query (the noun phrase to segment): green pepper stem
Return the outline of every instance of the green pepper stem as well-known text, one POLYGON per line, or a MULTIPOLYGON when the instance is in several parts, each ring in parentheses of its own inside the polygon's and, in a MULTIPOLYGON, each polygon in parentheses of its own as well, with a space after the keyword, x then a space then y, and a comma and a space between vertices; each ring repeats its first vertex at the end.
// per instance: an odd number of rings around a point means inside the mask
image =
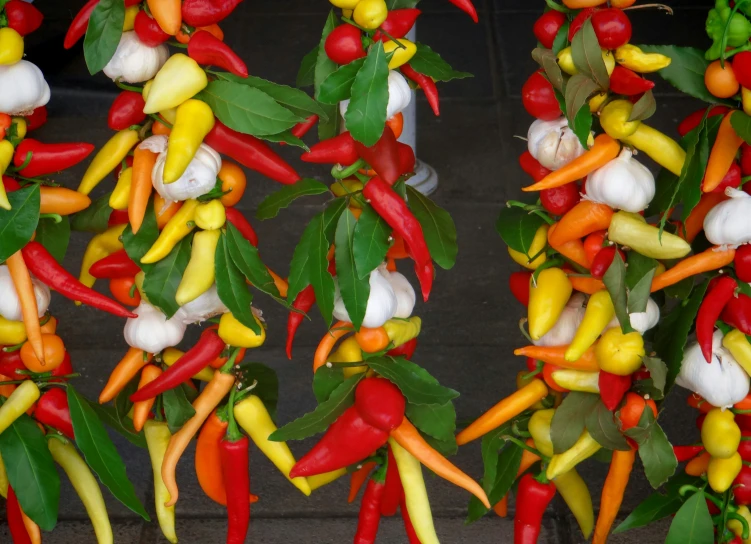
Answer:
POLYGON ((153 119, 154 121, 164 125, 165 126, 170 129, 172 129, 173 125, 167 121, 156 114, 149 114, 149 117, 153 119))
POLYGON ((236 442, 241 439, 243 435, 239 430, 234 417, 234 412, 235 396, 237 392, 237 388, 238 384, 236 383, 231 390, 228 405, 228 426, 226 436, 227 440, 231 442, 236 442))
POLYGON ((31 161, 33 156, 33 152, 32 151, 28 151, 25 158, 23 163, 19 166, 18 167, 12 166, 8 167, 6 171, 12 172, 16 172, 20 171, 24 169, 29 165, 31 161))
POLYGON ((505 436, 504 438, 509 441, 515 444, 521 448, 530 452, 536 455, 541 458, 544 462, 548 463, 550 460, 550 458, 544 455, 536 449, 528 445, 523 441, 515 437, 511 436, 505 436))
POLYGON ((137 86, 129 85, 122 83, 119 79, 115 81, 115 83, 120 89, 141 93, 143 92, 143 88, 137 86))
POLYGON ((743 528, 742 533, 742 540, 746 541, 749 537, 749 525, 747 520, 741 515, 735 512, 729 512, 727 516, 729 518, 735 519, 736 521, 740 522, 743 528))
POLYGON ((354 164, 342 169, 340 165, 336 165, 332 168, 331 173, 332 177, 336 179, 344 179, 354 174, 367 163, 362 159, 358 159, 354 164))
POLYGON ((62 222, 62 217, 60 214, 52 213, 48 213, 44 214, 40 214, 39 217, 41 219, 48 218, 53 220, 55 224, 58 224, 62 222))
POLYGON ((220 369, 220 373, 230 373, 237 357, 239 353, 240 349, 239 347, 235 347, 228 360, 220 369))

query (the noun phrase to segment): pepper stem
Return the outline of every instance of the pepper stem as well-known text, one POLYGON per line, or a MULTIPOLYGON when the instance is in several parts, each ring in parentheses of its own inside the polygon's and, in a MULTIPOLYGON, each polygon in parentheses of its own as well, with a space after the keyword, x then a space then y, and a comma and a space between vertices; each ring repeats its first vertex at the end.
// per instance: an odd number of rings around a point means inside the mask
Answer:
POLYGON ((734 519, 739 522, 740 522, 743 528, 742 533, 742 540, 747 540, 749 537, 749 525, 747 520, 741 515, 735 512, 728 512, 727 517, 734 519))
POLYGON ((515 437, 506 435, 508 436, 504 436, 505 439, 515 444, 521 448, 530 452, 536 455, 541 458, 544 462, 548 463, 550 462, 550 458, 544 455, 538 450, 529 446, 523 441, 515 437))
POLYGON ((52 213, 48 213, 44 214, 40 214, 39 217, 41 219, 48 218, 53 220, 55 224, 58 224, 62 222, 62 217, 60 214, 52 213))
POLYGON ((33 152, 32 151, 28 151, 25 158, 23 163, 19 166, 17 167, 11 166, 7 168, 7 171, 13 172, 17 172, 24 169, 29 165, 31 161, 33 156, 33 152))
POLYGON ((115 83, 120 89, 141 93, 143 92, 143 88, 137 86, 129 85, 122 83, 119 79, 115 81, 115 83))
POLYGON ((150 117, 156 122, 158 122, 163 125, 172 130, 173 126, 173 125, 167 121, 156 114, 149 114, 149 118, 150 117))
POLYGON ((235 347, 228 360, 220 369, 220 373, 230 373, 231 370, 235 363, 235 361, 239 353, 240 349, 241 348, 235 347))
POLYGON ((334 166, 331 171, 331 175, 336 179, 344 179, 352 175, 358 171, 362 167, 366 164, 363 159, 359 159, 354 163, 346 168, 342 168, 339 164, 334 166))
POLYGON ((644 9, 649 9, 653 8, 665 11, 667 14, 672 15, 674 14, 673 9, 669 6, 664 4, 656 3, 652 3, 648 4, 638 5, 622 8, 621 7, 622 11, 644 9))
POLYGON ((230 442, 238 442, 243 436, 238 427, 234 417, 234 411, 235 397, 237 390, 237 382, 232 388, 230 394, 227 413, 228 415, 228 426, 226 435, 226 439, 230 442))

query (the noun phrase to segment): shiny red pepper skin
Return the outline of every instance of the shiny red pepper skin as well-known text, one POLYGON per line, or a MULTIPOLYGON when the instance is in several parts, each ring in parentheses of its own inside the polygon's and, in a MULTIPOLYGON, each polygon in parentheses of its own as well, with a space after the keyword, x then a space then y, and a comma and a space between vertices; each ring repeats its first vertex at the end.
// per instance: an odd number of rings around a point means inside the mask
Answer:
POLYGON ((307 134, 315 125, 318 122, 319 118, 317 115, 313 114, 305 120, 295 125, 290 131, 292 135, 298 138, 301 138, 307 134))
POLYGON ((238 77, 247 78, 249 74, 246 64, 242 60, 230 47, 207 31, 199 30, 191 35, 187 50, 188 56, 200 64, 214 66, 224 69, 238 77))
POLYGON ((225 207, 226 220, 231 223, 242 235, 247 240, 256 248, 258 245, 258 238, 256 233, 251 224, 247 220, 244 215, 233 207, 225 207))
POLYGON ((359 158, 354 139, 349 132, 344 132, 335 137, 327 140, 321 141, 312 146, 309 151, 302 154, 300 158, 305 162, 320 164, 339 164, 348 166, 356 162, 359 158))
POLYGON ((626 44, 631 40, 632 32, 632 26, 628 17, 621 9, 615 8, 603 8, 595 11, 591 17, 593 28, 597 37, 600 47, 604 49, 614 50, 626 44))
POLYGON ((734 480, 732 486, 734 502, 739 506, 751 504, 751 469, 748 465, 744 464, 741 469, 738 475, 734 480))
POLYGON ((40 11, 30 3, 19 0, 11 0, 4 5, 7 21, 7 25, 22 36, 25 36, 37 30, 41 25, 44 17, 40 11))
POLYGON ((138 316, 116 302, 86 286, 64 269, 49 253, 44 246, 36 241, 31 241, 21 250, 25 262, 30 271, 44 283, 54 289, 65 297, 104 311, 120 317, 133 318, 138 316))
POLYGON ((324 43, 324 48, 327 56, 335 63, 341 65, 345 65, 366 56, 362 41, 362 32, 357 28, 351 25, 345 24, 337 27, 329 34, 324 43))
POLYGON ((536 183, 552 172, 543 166, 533 157, 529 151, 526 151, 519 156, 519 163, 524 172, 528 174, 536 183))
POLYGON ((286 352, 289 359, 292 359, 292 349, 295 335, 306 314, 311 310, 316 300, 313 286, 309 285, 298 293, 292 305, 293 308, 303 313, 292 311, 289 312, 287 323, 287 329, 286 352))
POLYGON ((166 391, 177 387, 205 368, 220 356, 226 344, 218 335, 214 329, 205 329, 201 335, 198 342, 177 361, 159 376, 131 395, 129 399, 133 402, 149 400, 166 391))
MULTIPOLYGON (((70 49, 85 35, 90 17, 100 0, 89 0, 76 15, 70 25, 64 39, 64 49, 70 49)), ((142 0, 125 0, 124 4, 126 8, 140 4, 142 0)))
POLYGON ((529 288, 531 272, 520 272, 522 271, 512 273, 509 278, 509 287, 512 294, 516 299, 526 307, 529 303, 529 288))
POLYGON ((364 185, 363 194, 377 212, 395 232, 403 237, 409 249, 410 255, 415 262, 415 272, 420 283, 424 302, 428 300, 432 286, 434 271, 431 257, 420 224, 407 206, 406 202, 385 182, 377 177, 373 177, 364 185))
POLYGON ((6 515, 11 537, 14 544, 31 544, 31 540, 29 536, 23 521, 22 512, 21 508, 14 491, 9 485, 6 506, 6 515))
POLYGON ((590 267, 590 272, 593 278, 597 279, 601 279, 607 271, 611 264, 617 251, 625 263, 625 254, 614 245, 610 245, 602 248, 595 256, 590 267))
POLYGON ((384 431, 388 432, 396 428, 403 422, 406 402, 399 388, 390 381, 384 378, 371 377, 362 380, 355 389, 355 406, 360 415, 367 423, 384 431))
POLYGON ((182 3, 182 20, 190 26, 199 27, 208 26, 219 22, 226 18, 237 6, 243 0, 184 0, 182 3))
MULTIPOLYGON (((687 116, 679 125, 677 129, 678 133, 682 137, 698 126, 704 116, 706 109, 702 108, 687 116)), ((711 108, 707 118, 719 115, 724 115, 731 110, 729 107, 721 105, 716 105, 711 108)))
POLYGON ((569 41, 572 41, 574 36, 581 28, 586 21, 588 19, 592 16, 595 11, 595 8, 586 8, 582 9, 572 21, 569 27, 568 36, 569 41))
POLYGON ((449 2, 457 7, 469 15, 476 24, 478 22, 478 18, 477 14, 476 9, 471 0, 449 0, 449 2))
POLYGON ((18 172, 25 177, 37 177, 61 171, 71 167, 85 159, 94 149, 94 145, 87 143, 69 143, 47 144, 31 138, 25 138, 16 149, 13 160, 15 166, 19 167, 25 163, 28 154, 31 153, 31 159, 27 166, 18 172))
POLYGON ((47 110, 46 106, 41 106, 33 110, 31 114, 25 117, 27 124, 27 131, 35 130, 39 128, 45 124, 47 120, 47 110))
POLYGON ((721 276, 710 290, 705 296, 698 311, 696 322, 696 337, 707 363, 711 363, 712 357, 712 343, 715 324, 720 317, 725 307, 732 298, 738 286, 736 281, 732 277, 726 276, 721 276))
POLYGON ((704 451, 703 445, 698 445, 696 446, 673 446, 673 451, 679 463, 680 462, 684 462, 689 460, 695 457, 704 451))
MULTIPOLYGON (((23 380, 32 378, 29 374, 17 372, 27 370, 20 357, 20 351, 8 352, 4 352, 0 350, 0 374, 14 380, 23 380)), ((65 351, 62 364, 50 373, 53 376, 65 376, 73 373, 73 369, 69 352, 65 351)), ((68 380, 66 378, 52 379, 49 382, 60 383, 68 380)))
POLYGON ((295 184, 300 178, 299 174, 266 144, 253 136, 236 132, 217 120, 214 126, 204 140, 204 142, 218 152, 227 156, 247 167, 283 184, 295 184))
POLYGON ((562 216, 580 202, 581 198, 578 187, 576 183, 569 183, 555 188, 540 190, 540 198, 542 206, 553 215, 562 216))
MULTIPOLYGON (((397 39, 405 37, 415 24, 417 17, 421 14, 421 10, 414 8, 406 8, 404 9, 389 10, 386 20, 381 25, 379 28, 392 37, 397 39)), ((390 40, 389 36, 377 30, 372 39, 386 42, 390 40)))
POLYGON ((535 544, 539 536, 543 515, 548 505, 556 493, 556 486, 551 482, 544 484, 539 482, 530 474, 525 474, 519 482, 516 497, 516 510, 514 522, 514 544, 535 544))
POLYGON ((718 186, 711 192, 724 194, 726 188, 730 187, 736 189, 741 185, 741 168, 737 162, 733 162, 718 186))
POLYGON ((108 279, 128 277, 134 276, 141 271, 140 267, 128 256, 126 251, 122 249, 94 263, 89 269, 89 273, 97 279, 108 279))
POLYGON ((751 52, 747 51, 743 51, 733 56, 732 64, 733 70, 737 80, 743 87, 748 88, 751 86, 751 52))
POLYGON ((387 352, 387 355, 394 357, 403 357, 410 361, 417 347, 417 338, 414 338, 409 341, 387 352))
MULTIPOLYGON (((108 125, 110 129, 117 131, 125 130, 134 125, 140 125, 146 118, 146 114, 143 113, 145 102, 141 93, 133 91, 124 90, 114 100, 109 110, 108 117, 108 125)), ((145 12, 139 12, 140 15, 145 12)))
POLYGON ((390 185, 392 185, 399 179, 400 175, 399 153, 396 138, 390 127, 385 126, 382 135, 374 145, 368 147, 357 141, 353 142, 359 157, 365 160, 381 179, 390 185))
POLYGON ((632 381, 632 376, 620 376, 601 370, 599 373, 598 385, 600 390, 600 394, 603 404, 611 411, 615 410, 618 405, 621 401, 626 392, 630 389, 632 381))
POLYGON ((68 405, 67 396, 66 392, 60 388, 51 388, 44 393, 38 400, 34 413, 35 419, 44 425, 51 427, 61 432, 71 439, 75 439, 73 426, 68 405))
POLYGON ((404 64, 399 68, 403 75, 417 84, 423 91, 430 107, 436 116, 440 116, 440 109, 438 89, 433 79, 426 75, 420 73, 415 70, 408 64, 404 64))
POLYGON ((369 424, 362 418, 355 407, 351 406, 333 423, 315 446, 296 463, 290 472, 290 478, 311 476, 340 469, 361 461, 371 455, 388 441, 388 433, 369 424))
POLYGON ((538 40, 546 49, 552 49, 555 38, 566 21, 566 17, 563 13, 553 10, 549 10, 541 15, 537 20, 533 26, 533 32, 538 40))
POLYGON ((171 37, 167 33, 163 31, 157 22, 144 11, 139 11, 134 22, 134 30, 140 41, 150 47, 155 47, 167 41, 171 37))
POLYGON ((610 89, 615 93, 629 96, 638 95, 652 89, 655 85, 655 83, 642 77, 635 72, 620 65, 616 65, 610 77, 610 89))
POLYGON ((405 531, 408 538, 409 544, 421 544, 419 539, 417 536, 411 521, 406 505, 406 501, 403 497, 400 506, 401 513, 405 527, 405 531))
POLYGON ((127 210, 113 210, 110 214, 108 221, 108 228, 110 227, 128 223, 129 221, 128 214, 127 210))
POLYGON ((361 500, 361 505, 359 514, 357 530, 354 539, 354 544, 374 544, 377 536, 381 515, 381 505, 385 489, 385 483, 372 478, 368 482, 365 492, 361 500))
POLYGON ((11 192, 19 190, 21 187, 19 183, 15 179, 8 176, 3 175, 2 178, 3 185, 6 192, 11 192))
POLYGON ((241 544, 245 542, 250 520, 250 503, 248 499, 250 492, 249 457, 249 442, 247 436, 243 436, 238 441, 221 440, 219 447, 224 481, 226 482, 228 523, 226 544, 241 544))
POLYGON ((416 159, 414 151, 410 145, 397 141, 397 146, 399 157, 399 169, 401 174, 412 173, 415 169, 416 159))
POLYGON ((542 70, 538 70, 527 79, 522 88, 522 102, 525 109, 532 117, 546 121, 551 121, 559 118, 562 114, 551 83, 542 75, 542 70))
POLYGON ((388 453, 388 459, 385 480, 385 487, 380 506, 380 512, 382 516, 390 517, 396 514, 400 503, 404 495, 403 489, 395 459, 390 447, 387 447, 388 453))
POLYGON ((736 253, 734 259, 734 265, 736 274, 739 280, 747 283, 751 282, 751 245, 745 244, 736 249, 736 253))

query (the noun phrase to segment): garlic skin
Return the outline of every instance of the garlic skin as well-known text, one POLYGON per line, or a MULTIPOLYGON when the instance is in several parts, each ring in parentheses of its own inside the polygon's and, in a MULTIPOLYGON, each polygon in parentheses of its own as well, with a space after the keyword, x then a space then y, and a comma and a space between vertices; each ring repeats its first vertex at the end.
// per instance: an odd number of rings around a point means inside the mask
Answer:
POLYGON ((541 165, 551 170, 557 170, 583 154, 585 150, 575 133, 568 126, 568 122, 564 116, 556 120, 550 121, 537 120, 532 123, 527 134, 529 152, 541 165))
MULTIPOLYGON (((631 326, 638 332, 642 334, 653 328, 658 324, 660 317, 660 309, 656 302, 650 297, 648 300, 645 312, 640 312, 630 313, 629 318, 631 326)), ((614 317, 607 326, 605 330, 616 327, 621 327, 617 317, 614 317)))
POLYGON ((416 295, 414 289, 404 275, 398 272, 390 272, 384 268, 382 272, 387 278, 393 289, 396 296, 397 304, 396 310, 393 317, 406 319, 412 315, 416 301, 416 295))
POLYGON ((168 347, 173 347, 182 341, 187 325, 181 321, 180 316, 176 315, 169 319, 158 309, 143 300, 133 312, 139 317, 127 319, 124 329, 124 338, 128 345, 134 348, 140 349, 148 353, 157 353, 168 347))
MULTIPOLYGON (((389 97, 387 106, 386 119, 390 118, 406 109, 410 103, 412 98, 412 91, 405 77, 399 72, 395 70, 389 70, 388 81, 388 87, 389 97)), ((344 119, 350 100, 348 99, 339 103, 340 113, 344 119)))
POLYGON ((586 182, 586 199, 595 202, 605 204, 613 208, 635 213, 639 212, 647 208, 655 194, 655 179, 649 169, 633 158, 631 150, 624 148, 618 157, 609 162, 589 175, 586 182))
POLYGON ((729 407, 745 398, 749 392, 749 377, 728 351, 722 345, 723 333, 718 330, 713 334, 712 345, 712 359, 709 365, 703 357, 700 346, 696 343, 692 344, 684 353, 680 372, 675 383, 700 395, 712 405, 723 409, 729 407))
POLYGON ((225 313, 229 311, 219 298, 217 291, 216 284, 213 284, 208 290, 195 299, 181 307, 175 315, 181 322, 187 325, 202 322, 212 317, 225 313))
POLYGON ((153 78, 169 57, 168 47, 164 44, 154 47, 147 46, 139 40, 135 31, 123 32, 113 57, 103 69, 104 74, 114 81, 119 80, 128 83, 141 83, 153 78))
POLYGON ((719 203, 711 209, 705 218, 703 225, 705 235, 708 241, 715 245, 721 246, 736 247, 751 241, 751 223, 749 219, 751 215, 751 196, 744 191, 728 187, 725 192, 729 199, 719 203))
MULTIPOLYGON (((7 265, 0 265, 0 316, 11 321, 22 321, 23 317, 20 302, 11 276, 7 265)), ((44 317, 50 303, 51 295, 49 287, 37 279, 32 276, 32 283, 38 309, 38 318, 44 317)))
POLYGON ((569 300, 563 311, 553 327, 538 340, 533 340, 533 344, 537 346, 558 346, 567 345, 571 343, 582 320, 585 312, 584 304, 585 300, 585 296, 580 293, 575 293, 569 300))
MULTIPOLYGON (((372 328, 378 328, 394 316, 397 309, 397 297, 391 284, 379 267, 371 272, 369 279, 370 293, 367 303, 365 315, 361 327, 372 328)), ((338 320, 352 322, 344 305, 337 278, 335 282, 335 302, 333 314, 338 320)))
POLYGON ((159 154, 152 171, 152 182, 155 189, 167 202, 182 201, 201 196, 211 191, 215 186, 218 173, 222 165, 222 161, 220 155, 206 144, 201 144, 194 157, 180 178, 173 183, 165 184, 163 180, 164 167, 166 162, 168 138, 164 136, 150 136, 140 144, 139 148, 146 149, 159 154))
POLYGON ((28 115, 36 108, 46 105, 50 99, 50 89, 40 69, 32 63, 24 60, 11 65, 0 65, 0 113, 5 113, 11 115, 28 115))

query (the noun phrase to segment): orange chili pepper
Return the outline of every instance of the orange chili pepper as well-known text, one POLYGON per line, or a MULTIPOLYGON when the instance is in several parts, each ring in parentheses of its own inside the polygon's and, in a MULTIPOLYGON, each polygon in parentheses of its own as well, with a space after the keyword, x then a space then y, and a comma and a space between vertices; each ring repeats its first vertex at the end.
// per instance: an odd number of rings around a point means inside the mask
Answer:
POLYGON ((598 517, 595 526, 592 544, 605 544, 607 537, 619 511, 633 467, 636 452, 633 447, 627 451, 614 450, 608 474, 605 481, 602 492, 598 517))
POLYGON ((182 22, 181 5, 181 0, 147 0, 147 4, 152 16, 157 22, 159 26, 163 31, 171 36, 175 36, 180 31, 182 22))
POLYGON ((505 518, 508 514, 508 495, 504 495, 504 496, 493 508, 494 512, 500 517, 505 518))
POLYGON ((132 178, 128 206, 128 216, 133 232, 137 233, 143 221, 148 203, 152 190, 152 171, 157 159, 157 154, 147 149, 136 147, 134 152, 134 156, 132 170, 132 178))
POLYGON ((161 230, 177 212, 182 206, 184 202, 170 202, 168 205, 166 200, 157 193, 154 196, 154 210, 156 215, 158 228, 161 230))
POLYGON ((370 328, 363 327, 355 333, 355 338, 361 349, 367 353, 375 353, 384 350, 390 344, 390 340, 384 327, 370 328))
POLYGON ((562 0, 565 6, 571 9, 580 9, 584 8, 595 7, 606 3, 607 0, 562 0))
MULTIPOLYGON (((699 395, 695 393, 691 393, 687 399, 687 405, 693 408, 697 409, 702 413, 707 413, 716 407, 712 405, 699 395)), ((747 402, 748 396, 746 400, 745 398, 741 403, 747 402)), ((738 408, 739 403, 733 407, 738 408)), ((751 407, 751 401, 747 406, 751 407)))
POLYGON ((400 137, 403 131, 404 121, 403 114, 400 112, 390 118, 386 121, 386 125, 391 129, 397 139, 400 137))
MULTIPOLYGON (((138 432, 141 431, 148 417, 156 398, 152 398, 147 400, 134 403, 132 420, 134 429, 138 432)), ((157 365, 149 364, 143 368, 137 389, 140 389, 160 376, 163 372, 157 365)))
POLYGON ((651 292, 655 292, 668 286, 673 285, 686 278, 702 273, 718 269, 733 262, 735 254, 735 249, 729 249, 721 250, 716 246, 696 255, 685 258, 673 267, 666 271, 654 277, 652 283, 651 292))
MULTIPOLYGON (((517 478, 525 472, 535 463, 540 460, 540 456, 524 448, 519 468, 517 472, 517 478)), ((535 448, 534 440, 532 438, 528 438, 525 442, 526 445, 532 448, 535 448)))
POLYGON ((23 320, 27 335, 28 341, 32 347, 35 354, 41 365, 45 364, 44 346, 38 314, 38 307, 30 274, 20 251, 18 251, 6 259, 10 275, 17 293, 22 312, 23 320))
POLYGON ((171 132, 171 128, 159 121, 155 121, 151 128, 153 135, 164 135, 168 136, 171 132))
POLYGON ((559 385, 555 380, 553 376, 554 372, 561 369, 561 367, 551 364, 545 363, 542 369, 542 373, 543 379, 546 384, 548 388, 556 392, 561 393, 569 391, 569 390, 559 385))
POLYGON ((548 238, 550 243, 560 246, 570 241, 580 239, 596 231, 606 229, 609 227, 614 211, 606 205, 583 200, 566 213, 558 223, 553 235, 549 234, 548 238))
POLYGON ((324 335, 317 348, 314 356, 313 369, 314 373, 320 367, 325 365, 330 354, 337 341, 349 333, 353 331, 351 323, 339 321, 332 326, 331 330, 324 335))
POLYGON ((125 355, 112 371, 107 382, 99 396, 99 403, 102 404, 111 401, 130 382, 140 370, 144 366, 150 362, 152 358, 151 354, 145 354, 142 350, 135 348, 130 348, 125 355))
POLYGON ((706 473, 708 468, 709 463, 711 459, 711 455, 707 452, 705 452, 700 455, 690 460, 687 464, 684 470, 685 470, 686 474, 693 476, 700 476, 706 473))
POLYGON ((38 525, 21 510, 21 514, 23 523, 26 529, 31 544, 42 544, 42 538, 41 531, 38 525))
POLYGON ((397 260, 401 259, 405 259, 409 257, 409 255, 406 249, 403 237, 395 233, 392 234, 393 240, 393 244, 389 249, 387 253, 387 257, 397 260))
POLYGON ((57 323, 58 323, 56 318, 50 315, 45 324, 41 325, 40 326, 42 334, 56 334, 57 323))
POLYGON ((89 197, 74 190, 63 187, 40 186, 40 214, 57 214, 65 216, 78 212, 86 208, 90 205, 91 201, 89 197))
POLYGON ((591 263, 596 255, 603 247, 604 241, 607 235, 607 230, 601 230, 592 233, 586 237, 583 243, 587 258, 587 260, 591 263))
POLYGON ((571 283, 574 290, 583 293, 591 295, 605 288, 604 282, 595 278, 575 275, 569 275, 568 278, 571 283))
POLYGON ((736 111, 730 111, 723 119, 720 125, 718 133, 710 154, 702 186, 702 190, 706 193, 710 192, 719 185, 731 166, 736 156, 737 152, 744 140, 737 134, 731 124, 731 117, 736 111))
POLYGON ((563 167, 551 172, 535 184, 522 188, 526 192, 539 191, 559 187, 583 178, 595 170, 603 166, 618 156, 620 149, 620 143, 606 134, 601 134, 595 138, 593 146, 586 152, 563 167))
POLYGON ((283 278, 269 268, 267 268, 268 272, 272 277, 274 281, 276 287, 279 292, 281 297, 286 298, 288 289, 288 282, 283 278))
POLYGON ((698 204, 695 206, 686 219, 683 229, 677 231, 679 235, 683 234, 684 239, 689 243, 693 242, 696 237, 703 229, 704 219, 711 209, 718 204, 729 198, 723 193, 708 192, 702 195, 698 204))
POLYGON ((389 272, 393 272, 397 271, 396 261, 393 258, 387 257, 386 262, 387 269, 389 272))
POLYGON ((595 372, 599 370, 593 347, 591 347, 577 360, 573 362, 565 360, 565 354, 569 346, 568 345, 556 346, 540 346, 530 345, 514 350, 514 355, 528 357, 549 364, 568 369, 595 372))
POLYGON ((551 238, 558 226, 558 222, 550 227, 547 234, 548 238, 548 242, 552 248, 568 259, 585 268, 589 269, 591 262, 587 256, 587 252, 581 240, 577 239, 571 240, 560 245, 554 245, 551 242, 551 238))
MULTIPOLYGON (((5 385, 0 385, 0 396, 7 398, 11 395, 16 388, 16 385, 12 384, 5 385)), ((1 374, 0 375, 0 382, 7 381, 11 381, 14 379, 1 374)))
POLYGON ((366 482, 371 471, 375 468, 376 464, 375 462, 367 462, 351 474, 350 481, 350 489, 348 497, 348 503, 352 503, 356 499, 357 495, 365 482, 366 482))
POLYGON ((185 44, 189 43, 191 35, 200 30, 208 32, 216 38, 222 42, 224 38, 224 33, 221 29, 217 24, 212 24, 204 27, 196 27, 192 34, 188 34, 183 31, 181 27, 180 31, 175 35, 176 40, 180 43, 185 44))
MULTIPOLYGON (((748 395, 742 400, 734 404, 734 408, 738 410, 751 410, 751 394, 748 395)), ((710 404, 705 402, 706 405, 710 404)), ((711 409, 711 406, 708 407, 711 409)))

